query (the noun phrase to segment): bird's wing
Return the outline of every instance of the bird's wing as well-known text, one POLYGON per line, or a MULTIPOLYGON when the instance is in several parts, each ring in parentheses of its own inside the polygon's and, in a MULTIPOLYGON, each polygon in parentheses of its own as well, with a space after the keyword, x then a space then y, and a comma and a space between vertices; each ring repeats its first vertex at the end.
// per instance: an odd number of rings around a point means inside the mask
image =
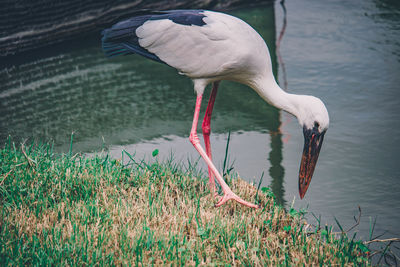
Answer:
POLYGON ((248 53, 247 49, 238 43, 243 38, 237 38, 238 33, 242 34, 251 29, 248 25, 236 18, 220 13, 198 10, 179 10, 177 11, 169 11, 164 14, 148 15, 137 17, 118 23, 111 28, 103 32, 103 47, 108 55, 136 53, 159 62, 165 63, 177 69, 182 73, 194 78, 199 77, 209 77, 221 75, 230 70, 237 64, 242 61, 241 56, 248 53))
POLYGON ((136 17, 126 20, 120 22, 114 25, 110 29, 105 29, 102 33, 102 46, 104 51, 107 56, 111 57, 121 55, 131 54, 135 53, 146 57, 159 62, 162 62, 157 56, 151 53, 142 47, 138 43, 138 38, 135 33, 136 29, 144 24, 148 20, 153 16, 150 14, 136 17))

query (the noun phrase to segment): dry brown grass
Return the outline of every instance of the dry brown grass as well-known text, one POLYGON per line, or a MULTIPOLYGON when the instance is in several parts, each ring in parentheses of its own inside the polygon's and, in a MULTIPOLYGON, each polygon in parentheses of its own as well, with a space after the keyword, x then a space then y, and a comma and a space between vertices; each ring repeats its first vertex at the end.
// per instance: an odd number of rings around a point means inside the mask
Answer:
MULTIPOLYGON (((123 167, 116 161, 109 161, 105 164, 98 164, 105 159, 59 159, 50 158, 47 168, 39 169, 39 163, 33 167, 22 157, 12 161, 9 169, 4 167, 2 177, 8 175, 2 186, 1 253, 4 264, 31 264, 35 263, 77 265, 95 263, 102 265, 152 265, 252 265, 256 266, 267 265, 369 265, 361 251, 360 242, 351 241, 344 235, 336 237, 328 231, 324 234, 306 232, 301 216, 288 214, 284 209, 277 205, 271 195, 259 192, 258 197, 261 208, 256 210, 244 207, 234 202, 229 202, 219 208, 214 207, 215 200, 211 196, 203 179, 194 177, 168 164, 157 163, 134 169, 123 167), (15 182, 17 175, 25 175, 30 179, 19 179, 18 190, 13 197, 5 197, 4 191, 15 182), (40 191, 49 181, 53 182, 46 190, 40 191), (51 180, 45 179, 50 174, 51 180)), ((234 179, 231 184, 232 190, 246 200, 254 201, 257 189, 240 179, 234 179)))

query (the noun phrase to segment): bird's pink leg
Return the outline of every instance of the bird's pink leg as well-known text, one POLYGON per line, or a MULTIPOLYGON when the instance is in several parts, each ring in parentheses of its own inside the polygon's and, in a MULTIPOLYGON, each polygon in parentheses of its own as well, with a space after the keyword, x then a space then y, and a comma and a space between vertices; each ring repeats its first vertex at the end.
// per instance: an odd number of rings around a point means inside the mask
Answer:
POLYGON ((230 199, 232 199, 238 202, 243 205, 253 208, 258 208, 258 206, 254 204, 248 202, 242 199, 232 192, 228 185, 225 182, 208 156, 204 150, 200 145, 200 141, 197 135, 197 127, 200 109, 202 98, 202 94, 198 94, 197 96, 195 109, 192 127, 190 134, 189 139, 195 148, 206 162, 209 167, 216 178, 221 187, 224 194, 221 198, 216 205, 217 207, 222 205, 230 199))
MULTIPOLYGON (((211 126, 210 128, 211 117, 215 100, 219 83, 220 82, 214 82, 209 100, 205 114, 202 125, 203 136, 207 155, 212 162, 212 154, 211 149, 210 138, 211 126)), ((209 184, 211 192, 215 193, 215 183, 214 176, 210 167, 208 167, 209 179, 209 184)))

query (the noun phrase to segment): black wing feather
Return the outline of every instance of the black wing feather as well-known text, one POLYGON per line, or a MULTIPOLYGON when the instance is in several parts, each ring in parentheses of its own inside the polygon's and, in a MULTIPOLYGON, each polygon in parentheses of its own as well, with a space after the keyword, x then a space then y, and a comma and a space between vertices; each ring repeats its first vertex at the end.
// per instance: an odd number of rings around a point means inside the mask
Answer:
POLYGON ((148 14, 134 17, 120 22, 112 26, 111 28, 103 30, 102 35, 102 47, 106 55, 110 57, 129 54, 138 54, 158 62, 165 63, 156 55, 150 52, 146 49, 140 46, 136 33, 136 29, 144 24, 147 20, 157 20, 168 19, 178 24, 187 25, 187 26, 194 25, 201 26, 205 25, 203 18, 206 16, 201 12, 204 10, 174 10, 170 11, 148 12, 148 14))

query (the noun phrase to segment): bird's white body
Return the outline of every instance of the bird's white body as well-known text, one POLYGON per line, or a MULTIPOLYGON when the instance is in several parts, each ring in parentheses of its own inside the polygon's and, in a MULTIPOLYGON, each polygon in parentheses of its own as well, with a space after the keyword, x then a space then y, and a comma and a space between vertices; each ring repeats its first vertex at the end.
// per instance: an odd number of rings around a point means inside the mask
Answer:
POLYGON ((221 13, 205 11, 203 20, 207 25, 201 26, 193 25, 189 26, 177 24, 170 20, 154 20, 145 22, 142 26, 137 28, 136 33, 139 38, 139 44, 158 57, 169 65, 179 70, 179 72, 193 79, 205 80, 208 83, 217 80, 227 79, 245 83, 267 72, 272 75, 271 63, 267 46, 259 34, 253 28, 243 21, 235 17, 221 13))

